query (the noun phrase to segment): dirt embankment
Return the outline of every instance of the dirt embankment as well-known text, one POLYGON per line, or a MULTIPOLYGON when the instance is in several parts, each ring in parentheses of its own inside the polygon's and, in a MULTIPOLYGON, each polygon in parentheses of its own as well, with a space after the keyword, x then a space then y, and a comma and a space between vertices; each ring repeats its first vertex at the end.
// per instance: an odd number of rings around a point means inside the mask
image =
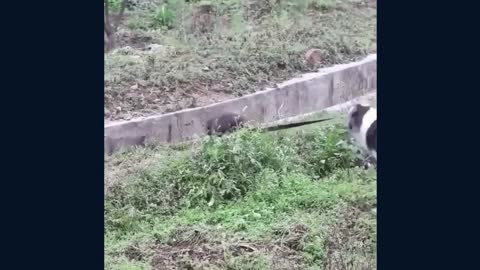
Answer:
POLYGON ((376 51, 376 2, 368 0, 341 0, 336 1, 313 1, 303 8, 293 8, 269 6, 260 1, 260 8, 253 10, 234 1, 227 3, 211 3, 208 12, 201 13, 201 4, 172 5, 167 7, 175 15, 168 27, 158 27, 158 9, 149 8, 131 11, 118 34, 118 46, 125 46, 105 55, 105 121, 128 119, 134 117, 175 111, 187 108, 201 106, 251 93, 317 68, 356 60, 376 51), (317 50, 312 55, 312 48, 317 50))

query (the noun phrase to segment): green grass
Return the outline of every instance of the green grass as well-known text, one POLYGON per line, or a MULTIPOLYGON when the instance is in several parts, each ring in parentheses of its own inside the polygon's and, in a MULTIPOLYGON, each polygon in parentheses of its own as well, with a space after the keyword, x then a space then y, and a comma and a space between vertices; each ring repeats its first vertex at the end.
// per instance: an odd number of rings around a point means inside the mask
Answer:
POLYGON ((106 174, 112 181, 106 186, 105 205, 105 269, 359 269, 363 267, 376 268, 376 216, 372 211, 376 206, 376 171, 358 168, 359 158, 355 153, 355 148, 347 142, 344 130, 339 125, 320 125, 306 131, 270 133, 261 133, 254 130, 243 130, 223 138, 209 139, 179 150, 168 147, 154 147, 118 154, 106 160, 106 174))
POLYGON ((325 66, 353 61, 376 51, 376 2, 369 0, 298 0, 278 1, 256 0, 249 1, 231 0, 209 1, 214 12, 207 17, 195 15, 199 5, 205 5, 204 1, 187 3, 181 0, 171 0, 160 5, 151 4, 146 7, 129 13, 117 41, 119 46, 132 46, 132 48, 105 55, 105 118, 113 120, 157 113, 171 112, 185 108, 204 105, 258 91, 303 73, 325 66), (305 63, 304 54, 311 48, 318 48, 324 53, 319 65, 310 66, 305 63), (152 52, 138 50, 152 43, 160 44, 161 48, 152 52))

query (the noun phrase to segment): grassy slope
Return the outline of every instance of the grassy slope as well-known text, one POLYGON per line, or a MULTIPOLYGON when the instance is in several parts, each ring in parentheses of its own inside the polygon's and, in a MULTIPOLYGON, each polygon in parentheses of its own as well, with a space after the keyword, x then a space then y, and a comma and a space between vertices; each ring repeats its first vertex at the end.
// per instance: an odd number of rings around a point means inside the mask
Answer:
POLYGON ((310 128, 306 131, 273 133, 265 134, 244 130, 221 139, 207 140, 190 148, 181 149, 157 148, 143 149, 115 156, 105 161, 108 183, 105 202, 105 269, 216 269, 347 269, 376 268, 376 217, 372 209, 376 208, 376 177, 374 171, 366 171, 357 167, 358 161, 340 128, 329 125, 317 128, 310 128))
POLYGON ((140 48, 152 43, 159 44, 163 47, 152 52, 148 52, 132 49, 105 55, 105 117, 112 120, 147 114, 179 110, 183 108, 203 105, 261 90, 266 86, 288 79, 300 73, 337 63, 349 62, 376 51, 376 2, 371 0, 284 0, 272 5, 274 1, 258 0, 245 1, 233 0, 222 0, 210 1, 216 13, 212 17, 211 29, 202 34, 197 30, 191 28, 194 20, 193 12, 201 3, 186 4, 180 0, 171 0, 166 8, 176 16, 171 19, 172 29, 161 28, 161 13, 156 9, 141 9, 131 12, 124 28, 119 35, 120 45, 129 45, 140 48), (322 62, 316 66, 308 66, 304 61, 304 53, 311 48, 320 48, 323 52, 322 62), (252 6, 241 4, 249 2, 252 6))

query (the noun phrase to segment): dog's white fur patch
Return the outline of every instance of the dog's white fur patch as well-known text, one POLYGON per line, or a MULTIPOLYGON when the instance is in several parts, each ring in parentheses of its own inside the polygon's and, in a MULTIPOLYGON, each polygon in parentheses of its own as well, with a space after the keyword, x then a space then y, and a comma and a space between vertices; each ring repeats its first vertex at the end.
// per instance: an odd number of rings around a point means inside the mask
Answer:
MULTIPOLYGON (((377 118, 377 111, 374 107, 369 107, 369 110, 365 113, 363 117, 362 122, 360 129, 356 132, 352 132, 352 137, 356 140, 360 147, 369 152, 375 159, 376 161, 377 157, 377 154, 375 150, 369 150, 367 146, 367 137, 366 135, 370 127, 377 118)), ((349 113, 350 115, 353 113, 356 108, 356 106, 354 106, 350 109, 349 113)))

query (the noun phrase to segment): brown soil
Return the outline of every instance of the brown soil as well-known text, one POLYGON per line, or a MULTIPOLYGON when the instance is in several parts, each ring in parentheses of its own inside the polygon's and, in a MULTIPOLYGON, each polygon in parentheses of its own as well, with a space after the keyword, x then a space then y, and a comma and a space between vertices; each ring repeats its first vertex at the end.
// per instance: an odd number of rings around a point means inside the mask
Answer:
POLYGON ((259 242, 245 243, 228 244, 220 242, 215 242, 211 243, 173 245, 158 245, 154 250, 154 255, 151 261, 153 268, 158 270, 183 269, 202 269, 209 267, 216 266, 221 269, 231 269, 229 266, 228 258, 249 257, 253 257, 261 255, 266 255, 270 257, 273 269, 301 269, 302 262, 301 255, 296 251, 289 248, 288 246, 277 243, 263 243, 259 242))
MULTIPOLYGON (((326 243, 327 260, 325 264, 325 269, 330 270, 343 270, 354 269, 367 270, 376 269, 376 263, 372 258, 369 260, 360 260, 354 257, 355 256, 349 257, 345 254, 360 254, 363 253, 368 254, 371 252, 364 249, 373 245, 369 241, 376 241, 376 239, 370 239, 371 233, 368 232, 369 228, 360 222, 362 217, 363 216, 372 214, 371 209, 362 209, 361 205, 359 208, 355 207, 349 207, 347 211, 343 211, 342 216, 339 223, 334 226, 330 233, 326 243)), ((364 256, 364 258, 369 258, 368 256, 364 256)))
POLYGON ((159 270, 188 269, 203 269, 215 267, 218 269, 234 269, 235 261, 241 260, 246 261, 252 261, 259 257, 268 258, 268 263, 272 269, 284 270, 291 269, 303 269, 302 248, 301 243, 307 232, 306 227, 301 224, 297 224, 286 230, 279 232, 276 238, 269 241, 256 241, 236 240, 232 239, 226 240, 211 239, 206 233, 195 230, 180 229, 166 242, 158 242, 148 246, 140 247, 136 245, 132 245, 125 250, 123 255, 130 260, 140 261, 141 260, 149 260, 152 267, 159 270))

